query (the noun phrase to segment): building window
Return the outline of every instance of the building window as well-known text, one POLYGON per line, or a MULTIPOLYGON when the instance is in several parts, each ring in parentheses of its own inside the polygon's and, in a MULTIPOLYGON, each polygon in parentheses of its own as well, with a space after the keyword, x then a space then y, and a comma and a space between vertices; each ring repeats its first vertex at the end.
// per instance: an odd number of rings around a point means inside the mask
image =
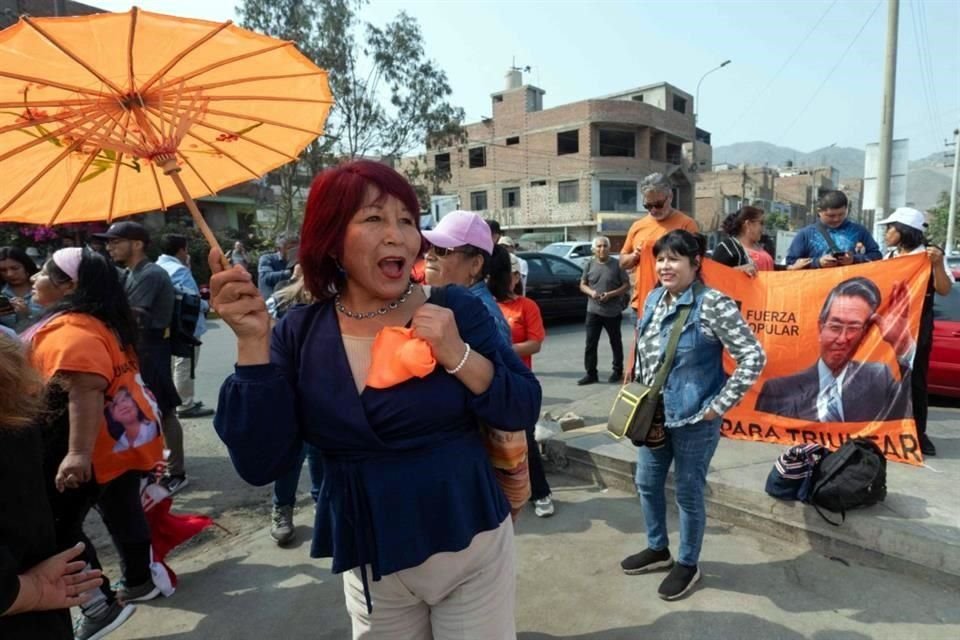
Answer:
POLYGON ((575 180, 570 180, 568 181, 562 181, 558 182, 558 204, 574 203, 579 200, 579 181, 575 180))
POLYGON ((570 130, 572 131, 557 132, 557 155, 574 154, 579 152, 579 130, 570 130))
POLYGON ((611 129, 599 129, 599 156, 628 157, 635 157, 635 133, 631 131, 627 131, 611 129))
POLYGON ((435 171, 439 174, 449 174, 451 170, 450 155, 449 153, 435 154, 435 171))
POLYGON ((686 113, 686 109, 687 101, 685 98, 675 95, 673 97, 673 109, 680 113, 686 113))
POLYGON ((486 166, 486 158, 485 147, 477 147, 469 149, 469 168, 478 168, 486 166))
POLYGON ((546 180, 535 180, 530 182, 530 186, 533 187, 546 186, 547 182, 546 180))
POLYGON ((510 137, 506 138, 506 145, 510 146, 519 144, 520 140, 520 136, 512 136, 514 137, 510 137))
POLYGON ((501 95, 496 95, 492 97, 493 102, 496 103, 502 103, 503 101, 503 96, 501 95))
POLYGON ((599 180, 600 194, 600 211, 627 212, 637 212, 637 184, 635 181, 599 180))
POLYGON ((644 102, 644 98, 643 94, 639 94, 631 97, 632 100, 635 101, 640 102, 644 102))
POLYGON ((667 143, 666 148, 667 162, 673 164, 679 165, 682 161, 682 149, 681 145, 669 143, 667 143))
POLYGON ((512 187, 502 189, 502 208, 515 208, 520 206, 520 187, 512 187))
POLYGON ((480 211, 488 209, 487 198, 487 191, 476 191, 470 193, 470 207, 472 211, 480 211))

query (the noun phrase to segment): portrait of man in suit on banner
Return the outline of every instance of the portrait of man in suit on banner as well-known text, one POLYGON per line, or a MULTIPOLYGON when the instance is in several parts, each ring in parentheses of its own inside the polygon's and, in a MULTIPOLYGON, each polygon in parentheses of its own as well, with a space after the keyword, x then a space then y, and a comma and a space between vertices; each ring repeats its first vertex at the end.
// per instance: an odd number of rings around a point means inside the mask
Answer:
POLYGON ((789 418, 825 423, 886 421, 912 417, 910 386, 911 367, 916 345, 909 328, 910 299, 905 283, 894 284, 885 312, 879 314, 882 298, 879 288, 873 281, 863 277, 854 277, 841 282, 830 291, 821 309, 818 320, 819 358, 813 366, 794 374, 768 380, 759 393, 756 410, 789 418), (853 359, 865 337, 875 327, 895 352, 900 373, 899 380, 885 363, 860 361, 853 359))

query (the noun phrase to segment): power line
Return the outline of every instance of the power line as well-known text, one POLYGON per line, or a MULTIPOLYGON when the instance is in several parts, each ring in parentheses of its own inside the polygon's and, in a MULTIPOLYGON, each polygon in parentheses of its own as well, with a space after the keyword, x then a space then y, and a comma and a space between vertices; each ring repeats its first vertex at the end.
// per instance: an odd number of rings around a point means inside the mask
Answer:
POLYGON ((920 70, 920 75, 923 95, 927 113, 926 123, 930 128, 930 132, 932 139, 936 139, 935 116, 931 101, 931 95, 929 87, 930 83, 927 71, 926 58, 923 52, 923 45, 920 34, 919 19, 917 16, 917 2, 914 0, 909 3, 911 15, 914 37, 920 70))
POLYGON ((781 73, 789 64, 807 41, 820 25, 832 9, 837 4, 837 0, 834 0, 821 15, 817 21, 806 34, 769 81, 751 100, 749 100, 743 110, 733 123, 728 129, 728 131, 734 130, 743 118, 757 103, 760 98, 770 89, 781 73))
MULTIPOLYGON (((939 104, 934 76, 932 58, 930 53, 929 36, 927 27, 926 10, 926 4, 922 2, 918 8, 918 14, 920 18, 920 28, 926 53, 927 67, 927 72, 933 104, 937 105, 939 104)), ((936 119, 936 127, 937 131, 942 131, 944 127, 936 113, 933 114, 936 119)))
POLYGON ((856 34, 851 40, 849 44, 830 71, 818 87, 810 99, 804 106, 788 127, 784 131, 778 140, 778 144, 782 144, 783 140, 793 127, 805 113, 809 107, 815 100, 823 88, 838 68, 861 35, 879 8, 882 2, 882 0, 875 5, 875 6, 856 34))

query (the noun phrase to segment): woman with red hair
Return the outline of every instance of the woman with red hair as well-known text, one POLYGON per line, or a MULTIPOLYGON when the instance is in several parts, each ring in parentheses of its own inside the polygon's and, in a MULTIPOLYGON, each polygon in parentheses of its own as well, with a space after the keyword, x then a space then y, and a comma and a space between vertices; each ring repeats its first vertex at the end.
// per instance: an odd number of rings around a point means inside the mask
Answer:
POLYGON ((542 394, 538 382, 501 338, 483 303, 462 287, 449 287, 432 305, 430 289, 411 282, 411 270, 422 251, 417 196, 404 178, 386 165, 358 160, 326 171, 313 180, 301 235, 300 258, 306 285, 316 302, 291 309, 270 333, 265 304, 245 269, 219 270, 219 252, 211 252, 213 306, 238 336, 237 371, 223 384, 215 425, 241 477, 255 485, 270 483, 296 463, 304 442, 316 446, 323 458, 323 486, 317 502, 312 557, 333 557, 333 572, 342 574, 354 638, 440 639, 477 638, 497 640, 515 637, 513 536, 508 504, 498 486, 478 429, 480 419, 522 430, 535 424, 542 394), (429 370, 387 386, 367 384, 382 377, 377 365, 406 350, 376 350, 378 333, 394 335, 406 328, 412 341, 422 341, 436 362, 429 370))

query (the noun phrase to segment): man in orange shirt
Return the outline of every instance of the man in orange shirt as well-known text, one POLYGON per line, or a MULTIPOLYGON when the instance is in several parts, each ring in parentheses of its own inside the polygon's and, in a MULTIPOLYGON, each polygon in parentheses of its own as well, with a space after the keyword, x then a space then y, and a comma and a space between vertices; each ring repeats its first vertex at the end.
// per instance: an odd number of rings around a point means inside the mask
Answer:
POLYGON ((656 286, 657 280, 654 268, 653 246, 660 237, 675 229, 683 229, 696 234, 700 229, 694 219, 679 210, 672 208, 672 188, 670 182, 663 174, 654 173, 644 178, 640 185, 644 208, 648 211, 648 215, 633 223, 629 230, 619 256, 620 264, 625 270, 636 269, 635 277, 636 281, 631 303, 635 312, 639 312, 649 292, 656 286))

